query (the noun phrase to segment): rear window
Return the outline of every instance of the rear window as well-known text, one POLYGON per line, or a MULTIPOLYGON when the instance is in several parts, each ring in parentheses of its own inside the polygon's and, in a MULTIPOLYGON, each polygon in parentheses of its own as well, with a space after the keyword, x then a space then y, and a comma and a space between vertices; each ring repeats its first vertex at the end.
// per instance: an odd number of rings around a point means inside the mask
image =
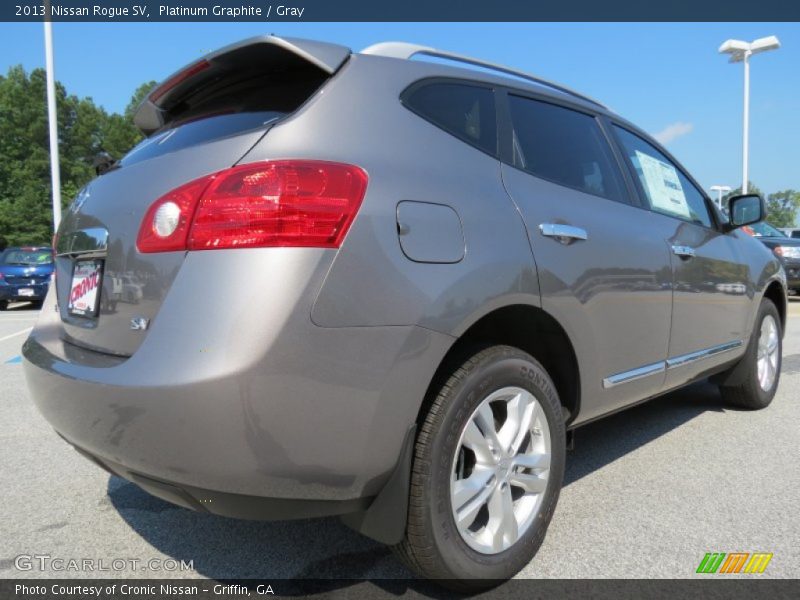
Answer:
POLYGON ((52 251, 48 249, 40 250, 8 249, 2 255, 0 260, 2 264, 17 265, 34 266, 54 263, 53 258, 52 251))
POLYGON ((327 72, 292 52, 270 44, 252 44, 229 52, 211 61, 209 67, 172 88, 157 100, 162 126, 119 161, 122 166, 128 165, 191 146, 258 129, 266 129, 270 124, 295 111, 323 86, 330 76, 327 72))
POLYGON ((120 166, 125 166, 183 149, 188 147, 266 127, 286 114, 285 112, 265 111, 261 112, 247 112, 229 115, 208 117, 165 130, 155 134, 144 140, 130 151, 120 162, 120 166))
POLYGON ((494 91, 487 88, 459 83, 429 83, 411 90, 403 100, 404 104, 422 117, 448 132, 485 152, 496 155, 497 151, 497 130, 494 91))
POLYGON ((533 99, 510 95, 509 102, 514 131, 513 140, 515 166, 547 180, 612 200, 626 202, 623 183, 609 146, 594 117, 574 110, 533 99))

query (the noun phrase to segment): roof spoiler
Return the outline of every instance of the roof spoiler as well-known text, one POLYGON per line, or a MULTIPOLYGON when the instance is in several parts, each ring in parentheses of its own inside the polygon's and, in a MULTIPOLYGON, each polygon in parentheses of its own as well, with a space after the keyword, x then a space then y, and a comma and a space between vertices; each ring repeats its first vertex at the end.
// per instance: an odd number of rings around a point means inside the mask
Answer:
POLYGON ((305 61, 326 73, 333 75, 352 53, 349 48, 334 44, 302 39, 264 35, 247 39, 225 47, 212 53, 172 74, 154 88, 142 102, 134 114, 134 124, 147 136, 160 129, 168 122, 170 109, 207 84, 213 83, 220 74, 233 67, 233 63, 253 56, 247 52, 256 48, 264 51, 258 55, 258 61, 274 61, 277 65, 289 57, 305 61))

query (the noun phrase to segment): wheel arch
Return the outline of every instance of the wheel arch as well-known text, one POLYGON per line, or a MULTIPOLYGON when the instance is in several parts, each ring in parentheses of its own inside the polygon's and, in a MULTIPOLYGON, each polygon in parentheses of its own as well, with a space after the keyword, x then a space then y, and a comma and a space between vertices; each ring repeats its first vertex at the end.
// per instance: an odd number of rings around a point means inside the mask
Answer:
POLYGON ((786 321, 787 317, 787 297, 784 286, 779 280, 774 279, 768 283, 764 290, 763 297, 771 300, 775 305, 780 316, 781 324, 781 331, 785 332, 786 321))
POLYGON ((480 347, 503 344, 514 346, 530 354, 541 363, 552 379, 564 410, 566 424, 574 421, 579 412, 581 391, 579 366, 573 345, 566 331, 554 317, 538 306, 526 304, 511 304, 494 309, 463 328, 455 341, 440 362, 429 384, 423 401, 418 412, 416 423, 421 423, 434 399, 437 391, 446 380, 453 369, 463 362, 480 347))

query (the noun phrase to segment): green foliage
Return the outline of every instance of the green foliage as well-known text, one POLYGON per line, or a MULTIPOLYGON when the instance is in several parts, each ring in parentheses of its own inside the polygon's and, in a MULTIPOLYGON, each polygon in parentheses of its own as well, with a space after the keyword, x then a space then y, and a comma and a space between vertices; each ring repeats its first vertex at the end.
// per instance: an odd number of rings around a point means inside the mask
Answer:
POLYGON ((124 112, 124 117, 132 122, 133 116, 135 114, 136 110, 150 91, 157 85, 157 81, 150 81, 140 85, 134 92, 124 112))
POLYGON ((800 207, 800 192, 792 190, 785 190, 768 195, 766 200, 768 215, 768 221, 773 225, 777 227, 794 227, 796 222, 797 214, 800 207))
MULTIPOLYGON (((786 190, 777 192, 764 196, 760 189, 751 182, 748 182, 748 193, 761 195, 765 198, 767 210, 767 221, 772 225, 779 228, 786 227, 795 227, 796 220, 800 209, 800 192, 793 190, 786 190)), ((723 206, 727 206, 727 202, 730 197, 741 194, 741 188, 736 188, 723 197, 723 206)))
MULTIPOLYGON (((10 67, 6 76, 0 76, 0 190, 0 238, 8 245, 31 244, 48 244, 52 236, 52 222, 48 126, 46 104, 45 71, 39 68, 27 74, 21 66, 10 67)), ((132 123, 132 110, 124 115, 109 114, 90 99, 68 95, 64 87, 56 83, 62 201, 65 207, 76 194, 95 174, 92 162, 95 155, 102 150, 119 159, 143 137, 132 123)), ((147 83, 137 89, 131 102, 140 102, 153 83, 147 83)))

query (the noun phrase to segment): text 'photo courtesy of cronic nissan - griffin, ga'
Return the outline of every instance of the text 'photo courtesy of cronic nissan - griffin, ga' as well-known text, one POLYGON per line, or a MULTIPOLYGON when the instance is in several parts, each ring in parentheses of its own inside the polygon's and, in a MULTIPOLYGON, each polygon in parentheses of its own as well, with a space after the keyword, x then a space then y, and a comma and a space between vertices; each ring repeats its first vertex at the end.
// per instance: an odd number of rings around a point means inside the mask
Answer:
POLYGON ((23 347, 26 380, 37 408, 65 441, 100 467, 169 502, 202 512, 254 520, 338 516, 350 527, 387 545, 416 573, 465 591, 487 588, 518 573, 539 549, 558 503, 569 441, 580 425, 704 378, 719 386, 723 402, 744 409, 765 409, 777 391, 787 310, 786 275, 778 257, 743 228, 765 219, 765 203, 759 195, 735 195, 724 214, 661 143, 599 102, 563 85, 483 60, 404 42, 378 43, 360 52, 332 43, 266 35, 229 45, 179 70, 151 90, 134 115, 145 140, 82 189, 60 223, 54 247, 55 276, 39 320, 23 347))

